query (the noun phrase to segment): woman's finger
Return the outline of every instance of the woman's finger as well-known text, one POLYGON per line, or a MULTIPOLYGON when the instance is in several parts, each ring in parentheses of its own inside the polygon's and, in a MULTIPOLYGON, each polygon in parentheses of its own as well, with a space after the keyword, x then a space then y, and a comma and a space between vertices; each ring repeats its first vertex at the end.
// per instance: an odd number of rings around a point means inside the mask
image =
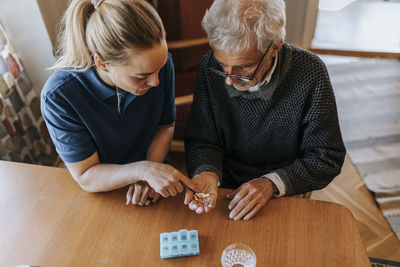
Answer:
POLYGON ((157 202, 160 197, 160 194, 155 192, 154 191, 154 195, 152 203, 153 203, 157 202))
POLYGON ((139 202, 141 197, 142 191, 142 187, 139 183, 135 183, 134 185, 135 189, 135 191, 133 195, 132 202, 132 204, 137 205, 139 202))
POLYGON ((165 198, 169 197, 169 194, 167 189, 165 188, 162 189, 158 192, 165 198))
POLYGON ((184 187, 181 182, 177 181, 179 182, 174 183, 174 186, 178 193, 179 191, 179 193, 183 192, 184 188, 184 187))
POLYGON ((148 201, 148 197, 150 192, 150 187, 148 185, 144 185, 143 187, 142 185, 142 193, 139 203, 139 205, 146 205, 144 204, 148 201))
POLYGON ((133 185, 130 185, 126 195, 126 205, 127 205, 131 202, 133 190, 133 185))
POLYGON ((177 192, 174 186, 171 186, 167 188, 169 195, 174 196, 178 195, 177 194, 177 192))

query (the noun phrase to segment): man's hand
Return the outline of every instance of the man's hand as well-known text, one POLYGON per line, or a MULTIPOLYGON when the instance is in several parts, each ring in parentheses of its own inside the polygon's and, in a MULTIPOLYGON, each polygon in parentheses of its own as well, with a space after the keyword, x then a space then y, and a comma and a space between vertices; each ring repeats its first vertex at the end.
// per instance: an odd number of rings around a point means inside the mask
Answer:
POLYGON ((150 203, 154 203, 159 199, 160 195, 160 194, 155 192, 146 182, 140 181, 129 186, 128 193, 127 191, 126 198, 126 204, 127 206, 130 202, 134 205, 139 205, 141 206, 146 205, 146 206, 150 204, 150 203))
POLYGON ((216 204, 217 197, 218 191, 218 176, 212 172, 206 171, 199 174, 192 178, 193 183, 197 185, 200 189, 199 193, 208 194, 208 196, 204 198, 199 198, 195 197, 195 192, 188 187, 187 186, 185 197, 184 204, 189 206, 190 209, 196 211, 196 213, 206 213, 210 211, 215 208, 216 204))
POLYGON ((225 196, 229 199, 232 199, 228 207, 231 211, 229 215, 230 219, 238 220, 242 219, 247 220, 251 219, 266 203, 273 195, 277 190, 276 186, 267 178, 257 178, 243 184, 238 188, 234 191, 225 196))

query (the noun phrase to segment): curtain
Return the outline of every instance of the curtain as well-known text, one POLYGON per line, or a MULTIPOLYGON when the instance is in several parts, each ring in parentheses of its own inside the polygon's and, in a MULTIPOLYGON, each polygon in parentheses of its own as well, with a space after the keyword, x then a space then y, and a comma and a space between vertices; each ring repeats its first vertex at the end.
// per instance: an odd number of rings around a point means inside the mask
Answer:
POLYGON ((5 32, 4 28, 0 24, 0 126, 0 160, 6 160, 13 161, 48 165, 52 165, 56 158, 56 154, 40 111, 40 96, 33 89, 33 85, 27 73, 23 63, 16 50, 12 42, 5 32))

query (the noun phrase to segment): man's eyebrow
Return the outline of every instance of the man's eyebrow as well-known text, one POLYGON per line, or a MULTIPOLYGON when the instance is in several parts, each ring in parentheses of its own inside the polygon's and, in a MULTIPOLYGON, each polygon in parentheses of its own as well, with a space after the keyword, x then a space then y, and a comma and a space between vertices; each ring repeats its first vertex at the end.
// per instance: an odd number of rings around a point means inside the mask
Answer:
MULTIPOLYGON (((248 63, 250 64, 246 64, 236 65, 232 66, 232 68, 244 68, 252 66, 258 63, 248 63)), ((221 67, 226 66, 228 65, 225 64, 220 62, 216 59, 215 59, 219 65, 223 66, 221 67)))

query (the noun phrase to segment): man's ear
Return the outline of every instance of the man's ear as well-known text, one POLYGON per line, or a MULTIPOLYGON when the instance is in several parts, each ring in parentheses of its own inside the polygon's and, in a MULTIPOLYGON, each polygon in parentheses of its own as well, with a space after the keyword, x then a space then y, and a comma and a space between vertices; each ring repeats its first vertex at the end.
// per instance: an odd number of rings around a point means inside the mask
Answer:
POLYGON ((273 47, 273 56, 276 56, 282 47, 283 43, 283 42, 282 38, 279 42, 274 44, 273 47))
POLYGON ((94 55, 94 62, 96 66, 97 67, 102 70, 108 72, 108 70, 106 64, 102 61, 98 55, 94 55))

